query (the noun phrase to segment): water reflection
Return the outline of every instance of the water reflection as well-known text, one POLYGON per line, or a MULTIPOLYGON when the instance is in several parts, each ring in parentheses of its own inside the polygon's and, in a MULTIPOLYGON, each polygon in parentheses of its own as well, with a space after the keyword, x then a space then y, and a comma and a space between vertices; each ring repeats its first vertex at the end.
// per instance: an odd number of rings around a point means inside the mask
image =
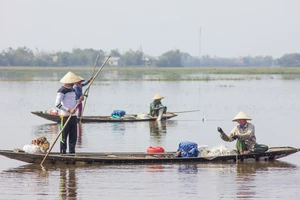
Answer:
POLYGON ((154 164, 152 165, 148 165, 148 171, 151 172, 163 172, 164 168, 165 167, 161 164, 154 164))
POLYGON ((113 131, 118 133, 125 134, 126 128, 126 127, 125 123, 119 122, 120 123, 116 122, 118 123, 111 123, 112 129, 113 131))
POLYGON ((188 164, 180 164, 177 166, 178 165, 168 164, 152 164, 146 165, 149 167, 147 167, 149 172, 163 172, 163 170, 169 170, 167 169, 175 166, 179 169, 177 171, 182 174, 197 174, 198 172, 198 168, 197 164, 190 163, 188 164))
POLYGON ((149 125, 150 135, 151 143, 156 145, 161 146, 163 145, 164 141, 163 141, 167 134, 167 127, 172 127, 177 126, 177 121, 171 120, 165 120, 161 121, 149 121, 149 125))
MULTIPOLYGON (((61 199, 81 199, 82 193, 88 193, 90 198, 95 199, 99 186, 87 180, 95 180, 103 181, 101 188, 104 192, 115 191, 122 192, 127 195, 136 192, 136 188, 148 188, 150 182, 154 189, 159 189, 157 183, 161 183, 165 185, 166 190, 172 190, 171 195, 186 194, 187 189, 189 194, 198 194, 209 199, 209 191, 204 191, 212 187, 216 188, 216 199, 272 199, 271 197, 263 198, 265 194, 262 190, 262 185, 268 185, 269 190, 274 184, 283 183, 288 183, 289 181, 273 183, 274 179, 274 174, 292 174, 293 171, 297 173, 297 166, 287 163, 279 161, 273 162, 249 162, 233 164, 220 163, 180 164, 174 164, 132 165, 75 165, 51 165, 47 166, 45 171, 38 165, 27 165, 12 169, 7 170, 2 173, 2 180, 15 185, 20 190, 18 195, 22 195, 28 199, 35 199, 37 193, 41 199, 44 195, 49 195, 48 198, 53 199, 58 193, 61 199), (140 180, 131 177, 134 172, 138 177, 142 176, 144 178, 140 180), (119 180, 127 180, 129 184, 124 187, 124 183, 119 180), (25 189, 29 184, 30 190, 25 189), (211 183, 214 186, 207 186, 211 183), (222 181, 224 177, 227 181, 222 181), (202 186, 204 190, 199 190, 202 186)), ((281 188, 275 187, 269 193, 281 188)), ((118 195, 114 198, 122 198, 122 196, 118 195)), ((290 186, 295 188, 295 185, 290 186)))
POLYGON ((186 174, 196 174, 198 173, 198 169, 197 164, 181 164, 183 165, 179 165, 178 170, 178 172, 186 174))
POLYGON ((17 168, 14 168, 3 171, 8 173, 23 174, 32 173, 36 178, 40 178, 45 179, 49 177, 49 175, 48 171, 42 169, 41 166, 37 165, 28 164, 26 165, 21 166, 17 168))
POLYGON ((152 143, 158 145, 158 146, 162 146, 163 144, 163 137, 165 137, 167 132, 167 121, 150 121, 149 124, 150 132, 150 136, 152 143))
POLYGON ((163 139, 166 137, 167 133, 167 127, 174 127, 178 125, 176 120, 164 120, 162 121, 149 121, 150 138, 151 138, 153 144, 162 145, 163 143, 163 139))
POLYGON ((277 170, 290 168, 291 169, 296 168, 298 167, 294 165, 289 163, 279 161, 276 161, 272 162, 265 162, 237 163, 236 168, 236 182, 237 180, 236 196, 237 198, 248 199, 252 199, 256 197, 256 187, 259 187, 259 182, 260 176, 258 175, 262 173, 264 174, 268 171, 277 171, 277 170))
POLYGON ((78 134, 77 140, 77 144, 75 144, 79 147, 81 147, 82 143, 82 133, 83 135, 82 127, 82 123, 80 122, 78 123, 77 136, 78 134))
POLYGON ((152 136, 156 136, 158 137, 165 136, 167 132, 167 121, 151 121, 149 122, 150 134, 152 136))
POLYGON ((246 163, 238 163, 236 166, 236 170, 237 174, 236 178, 237 182, 236 194, 237 198, 248 199, 252 199, 256 196, 255 187, 256 187, 255 183, 256 177, 255 175, 257 170, 261 170, 265 171, 268 170, 268 167, 258 162, 258 163, 245 164, 246 163))
POLYGON ((48 138, 56 138, 56 137, 60 130, 59 129, 59 124, 55 123, 53 124, 46 124, 35 126, 33 128, 32 135, 33 133, 33 138, 40 137, 40 136, 44 136, 48 138))
MULTIPOLYGON (((32 133, 32 138, 36 138, 41 136, 45 136, 45 137, 50 139, 50 141, 54 141, 60 132, 60 124, 56 123, 53 124, 46 124, 35 126, 34 127, 32 133)), ((82 138, 83 134, 82 123, 78 123, 77 136, 77 143, 78 147, 81 147, 82 143, 82 138)))
POLYGON ((41 184, 46 182, 44 181, 50 181, 49 178, 50 177, 54 178, 57 171, 59 172, 59 178, 60 182, 59 187, 59 193, 60 199, 77 199, 77 184, 76 171, 77 167, 75 166, 46 166, 48 167, 42 169, 41 166, 32 164, 28 164, 28 165, 21 166, 17 168, 11 169, 5 171, 6 173, 21 174, 22 174, 23 179, 30 179, 31 181, 31 185, 35 183, 37 187, 33 187, 35 191, 32 192, 35 194, 41 194, 44 190, 45 185, 41 184))
POLYGON ((60 199, 66 200, 64 199, 76 199, 77 195, 77 182, 75 170, 76 170, 75 168, 71 168, 65 169, 67 168, 61 168, 60 171, 60 185, 59 187, 60 199))

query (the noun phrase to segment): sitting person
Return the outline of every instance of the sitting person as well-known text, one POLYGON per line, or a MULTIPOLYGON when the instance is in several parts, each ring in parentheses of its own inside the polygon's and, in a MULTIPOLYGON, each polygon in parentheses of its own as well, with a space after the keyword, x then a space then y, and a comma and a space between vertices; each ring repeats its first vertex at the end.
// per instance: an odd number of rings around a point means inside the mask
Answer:
POLYGON ((178 149, 176 153, 176 157, 198 157, 199 154, 198 147, 197 143, 193 142, 186 142, 188 141, 179 143, 179 145, 178 149))
POLYGON ((222 128, 218 127, 217 129, 220 134, 221 139, 225 140, 223 141, 231 142, 237 139, 236 148, 239 154, 258 153, 262 153, 268 150, 268 146, 264 145, 256 144, 255 128, 253 124, 247 122, 247 120, 252 120, 247 114, 242 111, 235 116, 235 118, 231 121, 235 121, 239 124, 235 127, 234 127, 229 135, 226 135, 222 129, 222 128))
POLYGON ((153 99, 154 99, 152 103, 150 105, 150 115, 153 117, 159 116, 159 111, 161 110, 163 114, 165 114, 167 110, 167 107, 162 105, 161 101, 164 97, 159 94, 156 94, 153 99))
POLYGON ((48 150, 50 146, 50 144, 47 140, 46 137, 42 136, 41 137, 33 139, 31 142, 31 145, 25 145, 23 148, 23 149, 26 153, 37 154, 42 153, 46 153, 48 150))

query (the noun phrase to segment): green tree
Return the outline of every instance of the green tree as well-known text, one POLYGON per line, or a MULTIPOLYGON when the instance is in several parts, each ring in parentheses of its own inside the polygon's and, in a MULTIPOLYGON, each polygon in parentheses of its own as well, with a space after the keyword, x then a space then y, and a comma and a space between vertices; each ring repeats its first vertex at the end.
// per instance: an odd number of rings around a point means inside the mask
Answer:
POLYGON ((15 60, 17 65, 22 66, 22 65, 27 66, 32 66, 33 64, 34 56, 33 51, 26 47, 22 47, 24 48, 18 48, 15 52, 15 54, 16 60, 15 60))
POLYGON ((137 66, 145 64, 143 62, 143 52, 139 51, 136 51, 130 50, 128 51, 124 54, 123 55, 120 60, 121 65, 126 66, 137 66))
POLYGON ((37 54, 39 55, 35 55, 35 58, 33 63, 35 63, 32 65, 37 66, 56 66, 55 61, 55 56, 51 55, 52 54, 48 54, 44 52, 42 53, 37 54))
POLYGON ((189 67, 191 67, 200 66, 200 59, 196 57, 194 57, 187 53, 182 53, 181 56, 181 60, 182 66, 189 67))
POLYGON ((79 49, 80 48, 77 48, 72 50, 72 54, 70 55, 72 62, 73 65, 81 66, 85 66, 91 63, 90 57, 91 57, 90 53, 87 52, 87 51, 79 49))
POLYGON ((57 58, 57 66, 71 66, 72 64, 72 58, 71 53, 67 52, 59 52, 56 54, 57 58))
POLYGON ((157 61, 156 60, 156 65, 159 67, 182 67, 181 58, 181 54, 180 50, 171 50, 161 55, 157 61))
POLYGON ((32 51, 26 47, 20 47, 16 50, 12 50, 14 49, 10 48, 4 53, 4 57, 6 57, 7 65, 10 66, 31 66, 33 65, 34 55, 32 51))
POLYGON ((6 56, 5 55, 5 51, 2 51, 0 55, 0 66, 8 66, 8 61, 6 56))
POLYGON ((121 57, 121 54, 118 49, 115 49, 110 51, 110 56, 113 57, 121 57))
POLYGON ((286 67, 300 67, 300 54, 298 53, 294 53, 292 54, 286 54, 284 55, 280 58, 275 61, 281 66, 286 67))

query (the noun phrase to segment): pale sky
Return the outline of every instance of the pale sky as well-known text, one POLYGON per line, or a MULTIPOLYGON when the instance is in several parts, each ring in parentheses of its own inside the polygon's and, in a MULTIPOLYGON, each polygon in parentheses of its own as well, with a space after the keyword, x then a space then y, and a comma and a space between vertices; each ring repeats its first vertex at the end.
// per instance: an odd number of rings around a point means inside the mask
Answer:
POLYGON ((137 50, 142 47, 143 53, 154 56, 158 56, 170 50, 178 49, 194 56, 205 55, 227 57, 270 55, 277 58, 287 53, 300 53, 300 0, 11 0, 0 0, 0 51, 5 50, 10 47, 16 48, 25 46, 33 50, 37 49, 48 52, 67 51, 71 52, 73 48, 92 48, 96 50, 100 49, 108 52, 113 49, 119 49, 122 54, 130 49, 137 50))

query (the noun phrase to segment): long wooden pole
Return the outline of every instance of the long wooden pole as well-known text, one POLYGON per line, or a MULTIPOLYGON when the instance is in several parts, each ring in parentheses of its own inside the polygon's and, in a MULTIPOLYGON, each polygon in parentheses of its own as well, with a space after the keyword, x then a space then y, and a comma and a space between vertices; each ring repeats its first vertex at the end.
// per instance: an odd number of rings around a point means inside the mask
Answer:
POLYGON ((92 78, 94 75, 96 66, 100 55, 100 53, 98 53, 98 54, 95 61, 94 66, 93 73, 92 74, 92 78))
POLYGON ((192 110, 188 111, 183 111, 171 112, 174 113, 182 113, 195 112, 199 111, 200 110, 192 110))
MULTIPOLYGON (((89 91, 88 89, 84 103, 83 109, 82 110, 80 118, 80 122, 81 122, 84 111, 88 96, 89 92, 89 91)), ((95 68, 97 64, 99 57, 100 53, 99 52, 95 61, 93 72, 92 77, 93 77, 95 72, 95 68)))
POLYGON ((97 72, 88 85, 84 93, 85 96, 88 91, 90 87, 98 75, 101 71, 104 66, 107 62, 109 60, 110 56, 108 56, 104 62, 101 67, 97 72))
MULTIPOLYGON (((60 136, 62 132, 68 123, 70 119, 73 116, 71 115, 70 114, 67 120, 61 130, 57 136, 55 140, 51 146, 49 150, 42 161, 40 165, 43 167, 42 165, 43 165, 44 162, 50 153, 55 144, 60 136)), ((91 85, 102 69, 110 57, 109 55, 107 58, 100 69, 97 72, 88 85, 83 95, 85 95, 88 91, 91 85)), ((78 102, 74 108, 76 110, 80 102, 78 102)))

